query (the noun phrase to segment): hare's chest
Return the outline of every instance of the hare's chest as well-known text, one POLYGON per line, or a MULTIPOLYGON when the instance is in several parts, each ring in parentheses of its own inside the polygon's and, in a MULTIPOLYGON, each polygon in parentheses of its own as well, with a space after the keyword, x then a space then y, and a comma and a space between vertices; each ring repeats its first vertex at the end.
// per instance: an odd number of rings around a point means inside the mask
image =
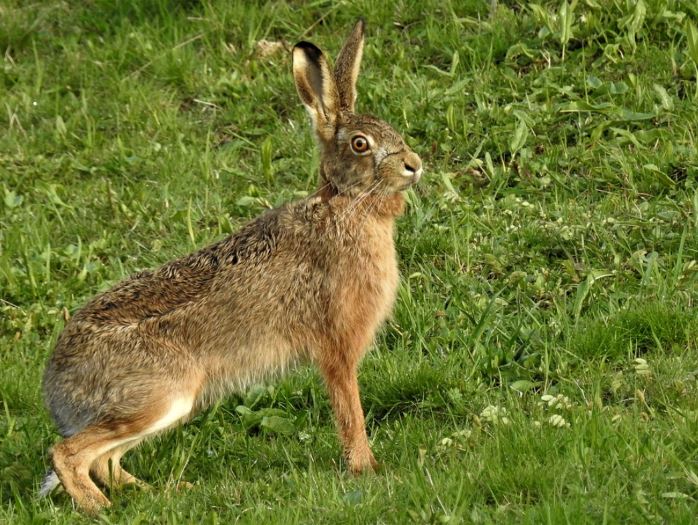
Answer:
POLYGON ((374 280, 365 287, 374 291, 375 297, 376 314, 381 322, 389 315, 394 303, 399 282, 399 278, 398 267, 392 235, 386 235, 384 242, 374 254, 373 262, 374 280))
POLYGON ((347 310, 347 316, 355 319, 373 334, 390 313, 395 300, 399 281, 399 275, 394 245, 392 227, 376 227, 366 233, 362 243, 356 246, 352 258, 352 268, 348 269, 348 277, 343 295, 344 299, 343 305, 347 310))

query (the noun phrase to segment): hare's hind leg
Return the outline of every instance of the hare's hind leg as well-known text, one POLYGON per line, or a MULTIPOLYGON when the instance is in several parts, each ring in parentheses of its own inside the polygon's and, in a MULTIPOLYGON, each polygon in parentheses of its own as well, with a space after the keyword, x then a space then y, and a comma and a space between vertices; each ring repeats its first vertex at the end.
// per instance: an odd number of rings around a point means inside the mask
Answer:
POLYGON ((89 513, 96 513, 103 507, 107 507, 112 504, 97 487, 89 476, 90 467, 96 458, 116 445, 123 443, 124 437, 114 430, 96 425, 86 427, 80 432, 55 445, 51 452, 54 469, 66 491, 75 501, 77 505, 89 513))
POLYGON ((189 415, 193 405, 193 398, 177 398, 167 397, 157 402, 151 403, 140 413, 115 421, 103 422, 89 426, 53 447, 52 458, 55 470, 65 489, 82 509, 94 514, 103 507, 109 506, 110 502, 91 480, 89 474, 93 464, 104 456, 116 453, 123 447, 129 448, 148 436, 170 427, 189 415))
POLYGON ((114 448, 98 457, 92 465, 90 473, 97 482, 104 487, 113 488, 131 484, 134 484, 143 489, 150 488, 147 483, 137 478, 121 467, 120 462, 122 457, 127 451, 136 446, 143 440, 136 439, 128 443, 114 448))

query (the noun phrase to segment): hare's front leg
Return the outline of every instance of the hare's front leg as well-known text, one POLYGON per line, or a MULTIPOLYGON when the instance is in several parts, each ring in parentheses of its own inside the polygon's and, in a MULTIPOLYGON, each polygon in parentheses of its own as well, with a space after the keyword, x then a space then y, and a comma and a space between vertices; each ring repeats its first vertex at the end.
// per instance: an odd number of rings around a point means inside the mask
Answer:
POLYGON ((327 387, 331 403, 337 423, 339 435, 342 442, 349 469, 354 473, 358 473, 375 470, 377 463, 371 451, 366 432, 363 410, 360 402, 357 375, 357 362, 349 363, 342 359, 336 359, 337 355, 329 362, 321 363, 321 368, 327 387))

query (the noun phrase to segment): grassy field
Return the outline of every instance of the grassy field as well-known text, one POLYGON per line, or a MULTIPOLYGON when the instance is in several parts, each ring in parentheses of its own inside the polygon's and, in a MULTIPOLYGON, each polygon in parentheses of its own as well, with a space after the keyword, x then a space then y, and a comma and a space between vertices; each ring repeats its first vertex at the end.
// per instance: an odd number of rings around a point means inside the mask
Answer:
POLYGON ((698 38, 698 8, 692 0, 501 1, 493 11, 490 0, 398 2, 261 2, 242 7, 233 1, 0 0, 0 523, 87 523, 63 492, 41 501, 36 494, 56 432, 43 407, 40 390, 41 371, 67 315, 99 291, 138 270, 153 267, 223 237, 266 208, 307 194, 315 188, 318 161, 306 116, 291 81, 290 45, 309 38, 334 56, 357 16, 366 17, 368 33, 357 108, 391 121, 425 162, 426 175, 409 196, 409 211, 398 223, 398 248, 403 278, 394 314, 361 367, 361 388, 371 439, 382 469, 378 475, 354 478, 345 471, 321 379, 310 368, 224 401, 186 425, 126 456, 125 467, 153 485, 153 491, 128 490, 110 494, 115 506, 99 517, 101 523, 648 523, 690 523, 698 513, 698 38), (174 489, 182 479, 194 484, 188 491, 174 489))

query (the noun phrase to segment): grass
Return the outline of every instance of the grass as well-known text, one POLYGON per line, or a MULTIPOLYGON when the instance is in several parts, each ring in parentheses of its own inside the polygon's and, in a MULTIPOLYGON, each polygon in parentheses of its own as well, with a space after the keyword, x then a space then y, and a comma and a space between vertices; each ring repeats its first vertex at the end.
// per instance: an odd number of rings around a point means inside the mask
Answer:
POLYGON ((310 39, 334 55, 355 18, 365 16, 368 32, 358 106, 395 124, 426 163, 427 175, 409 195, 409 211, 399 224, 398 247, 403 278, 395 313, 361 367, 361 387, 371 438, 383 471, 356 479, 345 473, 326 395, 318 376, 309 369, 226 400, 193 421, 126 456, 126 467, 156 487, 152 492, 128 490, 110 495, 115 505, 98 518, 103 523, 353 522, 388 523, 692 522, 698 512, 698 82, 698 9, 689 1, 651 0, 504 2, 475 1, 262 3, 247 6, 225 1, 26 2, 6 0, 0 4, 0 350, 0 523, 76 523, 92 521, 76 512, 64 493, 42 501, 35 496, 56 433, 42 405, 39 380, 66 313, 128 274, 157 265, 225 236, 262 210, 313 191, 318 162, 306 117, 293 88, 288 51, 263 56, 258 42, 310 39), (195 484, 188 492, 174 490, 179 479, 195 484))

